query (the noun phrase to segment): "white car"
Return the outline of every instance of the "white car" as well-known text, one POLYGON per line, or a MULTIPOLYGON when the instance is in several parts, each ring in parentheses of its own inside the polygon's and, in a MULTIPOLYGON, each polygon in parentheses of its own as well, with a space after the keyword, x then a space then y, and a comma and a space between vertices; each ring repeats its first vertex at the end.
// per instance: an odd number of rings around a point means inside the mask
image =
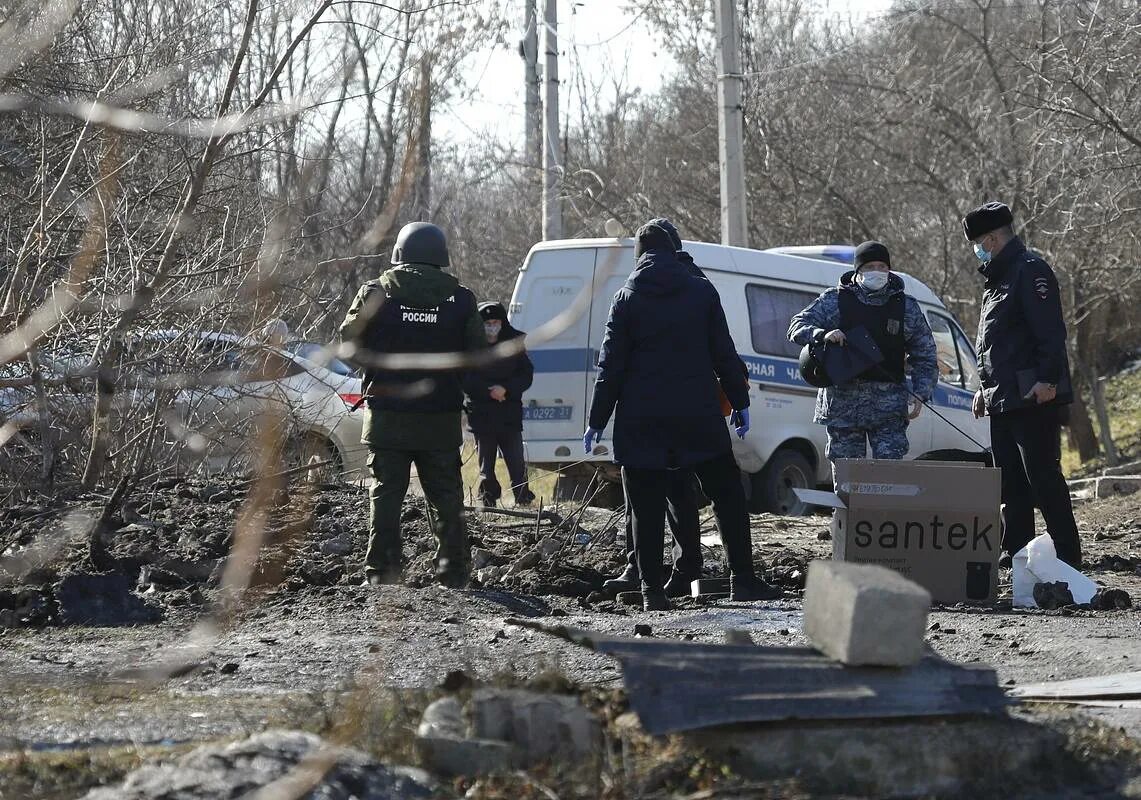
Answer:
MULTIPOLYGON (((249 468, 258 417, 275 407, 283 414, 288 426, 286 451, 283 455, 282 469, 305 464, 314 456, 330 463, 327 470, 353 480, 364 475, 367 451, 362 443, 361 379, 352 368, 332 358, 326 359, 319 350, 307 349, 309 359, 292 351, 289 346, 268 345, 248 337, 212 332, 163 331, 133 338, 126 348, 125 360, 148 378, 177 383, 171 412, 166 417, 168 428, 213 470, 249 468)), ((132 405, 154 398, 153 382, 142 381, 132 393, 132 405)))
MULTIPOLYGON (((807 509, 792 490, 829 483, 831 470, 824 454, 826 428, 812 422, 816 390, 804 383, 798 369, 799 348, 785 338, 790 319, 851 267, 852 247, 811 247, 764 251, 687 241, 684 246, 718 290, 738 352, 750 371, 752 427, 743 442, 732 436, 737 462, 750 477, 752 508, 786 514, 807 513, 807 509)), ((581 444, 600 347, 611 300, 634 267, 633 239, 550 240, 533 246, 519 271, 510 308, 511 324, 529 334, 528 351, 535 368, 535 381, 524 399, 524 438, 527 461, 587 477, 610 460, 608 431, 585 463, 581 444), (561 320, 542 330, 563 313, 561 320)), ((946 449, 978 454, 990 445, 987 421, 973 419, 970 402, 979 382, 974 350, 956 320, 930 288, 912 277, 897 272, 926 313, 937 344, 941 378, 931 405, 945 420, 926 408, 909 426, 910 458, 946 449)))

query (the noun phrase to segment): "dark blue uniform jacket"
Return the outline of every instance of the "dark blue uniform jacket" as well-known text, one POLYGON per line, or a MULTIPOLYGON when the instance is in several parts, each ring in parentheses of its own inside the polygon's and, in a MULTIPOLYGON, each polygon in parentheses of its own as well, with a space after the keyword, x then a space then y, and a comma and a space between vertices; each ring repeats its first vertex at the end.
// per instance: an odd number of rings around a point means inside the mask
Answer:
POLYGON ((694 276, 673 252, 650 250, 640 258, 633 273, 612 300, 589 417, 589 426, 603 430, 614 412, 614 458, 620 465, 651 469, 686 468, 731 451, 728 429, 722 416, 715 375, 734 409, 749 407, 748 386, 742 381, 741 367, 717 292, 710 282, 694 276))
POLYGON ((994 415, 1033 406, 1035 401, 1023 399, 1030 386, 1039 381, 1058 385, 1058 395, 1052 404, 1060 405, 1072 402, 1066 344, 1066 332, 1057 280, 1050 266, 1016 237, 979 270, 986 279, 976 345, 982 388, 988 411, 994 415))

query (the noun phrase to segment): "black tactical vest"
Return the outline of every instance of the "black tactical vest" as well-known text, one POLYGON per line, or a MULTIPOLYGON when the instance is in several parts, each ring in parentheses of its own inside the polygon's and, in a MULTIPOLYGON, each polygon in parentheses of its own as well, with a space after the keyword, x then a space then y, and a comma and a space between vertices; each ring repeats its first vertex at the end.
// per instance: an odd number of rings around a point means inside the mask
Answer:
MULTIPOLYGON (((369 323, 363 338, 367 347, 376 354, 461 353, 465 351, 465 333, 467 322, 476 310, 475 297, 467 288, 459 287, 454 295, 433 308, 419 308, 406 305, 393 298, 387 298, 376 315, 369 323)), ((365 375, 371 409, 426 413, 460 411, 463 405, 462 370, 445 371, 408 369, 396 370, 368 369, 365 375), (421 382, 430 389, 425 393, 418 386, 413 396, 407 396, 413 385, 421 382)))
POLYGON ((884 361, 860 374, 857 379, 901 383, 905 381, 905 340, 904 333, 905 295, 901 292, 895 292, 884 305, 872 305, 861 302, 853 290, 842 289, 839 293, 840 329, 846 331, 862 325, 867 329, 884 357, 884 361))

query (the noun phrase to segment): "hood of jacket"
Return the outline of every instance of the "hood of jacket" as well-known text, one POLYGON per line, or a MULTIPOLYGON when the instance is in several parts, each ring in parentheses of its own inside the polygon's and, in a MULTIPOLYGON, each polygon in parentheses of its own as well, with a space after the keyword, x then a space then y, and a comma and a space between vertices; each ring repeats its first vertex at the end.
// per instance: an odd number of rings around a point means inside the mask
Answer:
POLYGON ((383 273, 378 280, 388 297, 418 308, 432 308, 455 294, 459 286, 458 278, 434 266, 413 263, 394 266, 383 273))
POLYGON ((676 255, 679 262, 683 267, 687 271, 693 276, 702 279, 706 279, 704 272, 698 267, 690 254, 686 251, 682 250, 677 250, 676 255))
POLYGON ((673 294, 683 290, 692 277, 688 269, 678 261, 675 253, 662 250, 651 250, 644 253, 638 260, 634 270, 625 283, 625 287, 635 292, 659 296, 673 294))
POLYGON ((841 277, 838 285, 840 290, 854 292, 860 301, 872 305, 882 305, 892 296, 904 293, 904 284, 902 278, 893 272, 889 274, 889 282, 884 288, 874 292, 868 290, 855 281, 856 271, 852 270, 844 273, 841 277))

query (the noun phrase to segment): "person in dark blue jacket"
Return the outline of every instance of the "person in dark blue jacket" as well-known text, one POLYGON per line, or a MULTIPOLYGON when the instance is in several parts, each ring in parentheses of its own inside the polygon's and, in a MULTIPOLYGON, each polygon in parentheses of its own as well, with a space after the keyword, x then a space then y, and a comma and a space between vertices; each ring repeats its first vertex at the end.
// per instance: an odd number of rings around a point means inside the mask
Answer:
MULTIPOLYGON (((669 598, 689 595, 691 581, 700 578, 703 564, 700 537, 700 522, 696 478, 690 470, 683 475, 677 474, 667 483, 666 504, 666 519, 674 540, 672 569, 663 589, 669 598)), ((616 594, 622 592, 640 590, 641 584, 633 533, 633 516, 628 496, 624 518, 625 530, 626 566, 621 574, 604 582, 603 591, 616 594)), ((649 222, 660 226, 669 235, 679 261, 694 277, 705 278, 704 274, 684 250, 677 228, 667 218, 657 218, 649 222)), ((716 376, 710 375, 711 380, 716 382, 716 376)))
POLYGON ((668 232, 660 224, 648 223, 636 232, 636 269, 614 297, 606 326, 584 445, 588 453, 614 414, 614 461, 621 465, 624 485, 633 516, 633 530, 645 610, 665 610, 671 606, 663 590, 662 567, 666 495, 669 484, 693 470, 714 507, 731 572, 731 598, 738 600, 771 599, 780 593, 757 578, 753 569, 747 503, 718 398, 717 380, 732 406, 737 435, 743 436, 748 429, 749 394, 741 379, 740 364, 716 290, 709 282, 694 276, 680 263, 668 232))
MULTIPOLYGON (((510 478, 516 506, 529 506, 535 498, 528 485, 522 437, 522 397, 533 381, 533 364, 524 350, 497 360, 465 374, 463 386, 468 399, 465 407, 469 428, 476 440, 480 477, 477 493, 483 506, 493 508, 503 493, 495 474, 497 453, 502 453, 510 478)), ((478 308, 490 346, 524 337, 523 333, 509 324, 506 311, 500 303, 484 302, 478 308)))
POLYGON ((990 414, 992 449, 996 466, 1002 470, 1003 548, 1012 557, 1035 536, 1034 507, 1040 508, 1059 558, 1077 568, 1081 562, 1081 547, 1067 485, 1060 465, 1060 429, 1066 405, 1073 401, 1066 349, 1066 331, 1057 279, 1049 265, 1014 234, 1012 213, 1004 203, 990 202, 969 212, 963 220, 964 233, 982 264, 980 270, 985 282, 976 346, 981 386, 972 403, 977 418, 990 414))

